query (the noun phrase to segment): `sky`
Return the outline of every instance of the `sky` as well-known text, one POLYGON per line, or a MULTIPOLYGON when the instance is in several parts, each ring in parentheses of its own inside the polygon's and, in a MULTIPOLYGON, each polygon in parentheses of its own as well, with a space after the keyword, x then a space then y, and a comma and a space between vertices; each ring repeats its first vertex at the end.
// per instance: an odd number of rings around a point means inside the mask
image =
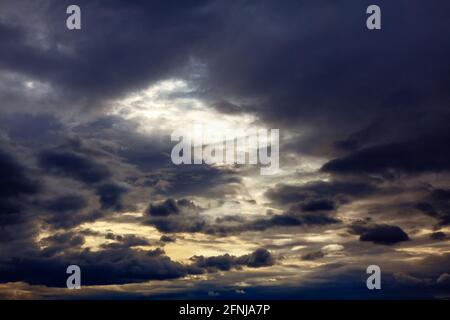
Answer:
POLYGON ((204 1, 50 1, 0 0, 0 299, 444 299, 450 297, 450 89, 449 1, 388 0, 204 1), (249 128, 279 129, 279 172, 261 176, 260 165, 210 164, 176 165, 171 161, 172 131, 188 132, 196 124, 217 132, 240 132, 249 128), (366 8, 373 3, 381 6, 382 30, 366 29, 366 8), (367 266, 376 264, 381 268, 382 290, 367 290, 367 266), (81 8, 81 30, 68 30, 66 8, 73 3, 81 8), (68 265, 81 267, 81 290, 66 289, 68 265))

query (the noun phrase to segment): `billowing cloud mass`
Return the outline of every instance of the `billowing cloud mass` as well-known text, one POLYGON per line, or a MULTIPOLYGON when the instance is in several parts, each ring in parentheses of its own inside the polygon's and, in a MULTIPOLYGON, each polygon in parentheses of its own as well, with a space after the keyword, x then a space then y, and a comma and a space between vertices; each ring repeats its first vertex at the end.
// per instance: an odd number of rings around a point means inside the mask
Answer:
POLYGON ((382 13, 382 30, 369 31, 365 24, 368 1, 238 1, 76 1, 82 12, 82 30, 68 30, 66 25, 68 1, 45 0, 40 2, 3 0, 0 13, 0 297, 11 298, 223 298, 315 298, 319 299, 372 298, 365 284, 367 265, 378 264, 383 272, 383 291, 377 298, 396 299, 419 298, 448 298, 450 261, 450 129, 449 1, 378 0, 382 13), (172 132, 190 133, 195 124, 218 134, 257 128, 279 128, 280 170, 276 175, 262 176, 259 165, 210 164, 176 165, 171 162, 172 132), (76 264, 82 269, 82 290, 66 291, 67 266, 76 264))

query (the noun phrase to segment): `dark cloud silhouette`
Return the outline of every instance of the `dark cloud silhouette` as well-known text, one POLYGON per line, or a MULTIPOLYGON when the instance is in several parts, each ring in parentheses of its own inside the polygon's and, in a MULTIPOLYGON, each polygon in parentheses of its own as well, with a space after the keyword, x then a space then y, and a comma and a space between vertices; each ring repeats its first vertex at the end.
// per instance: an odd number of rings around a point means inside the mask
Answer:
POLYGON ((6 244, 11 243, 17 240, 21 241, 25 239, 31 242, 36 232, 36 226, 29 217, 29 211, 33 206, 33 198, 41 191, 42 186, 30 177, 29 170, 8 153, 0 149, 0 225, 2 228, 0 235, 0 244, 6 244))
POLYGON ((248 255, 241 256, 240 259, 241 260, 249 267, 257 268, 260 267, 270 266, 274 264, 275 264, 275 260, 276 260, 268 250, 263 248, 260 248, 248 255))
POLYGON ((107 249, 115 249, 130 248, 140 246, 147 246, 151 244, 149 240, 145 239, 145 238, 130 234, 126 235, 115 235, 111 233, 108 233, 105 238, 110 240, 114 240, 117 242, 111 243, 106 243, 101 245, 102 248, 107 249))
MULTIPOLYGON (((83 285, 119 284, 179 278, 192 274, 200 274, 217 270, 227 270, 224 260, 230 260, 233 268, 244 266, 255 268, 274 265, 275 261, 270 252, 264 249, 259 249, 247 255, 236 257, 228 255, 213 257, 191 257, 192 264, 184 264, 172 261, 160 248, 148 251, 138 250, 121 247, 107 247, 100 251, 94 252, 87 250, 79 252, 67 252, 61 255, 50 256, 48 253, 52 248, 39 252, 35 252, 33 256, 18 258, 12 258, 6 261, 0 260, 0 282, 24 281, 30 284, 43 284, 48 286, 65 287, 66 283, 66 275, 65 271, 68 265, 77 264, 83 269, 83 285)), ((46 243, 52 243, 56 238, 46 239, 46 243)), ((68 235, 67 240, 73 235, 68 235)))
POLYGON ((171 167, 169 172, 162 174, 151 175, 148 180, 149 186, 156 187, 159 193, 166 196, 189 197, 200 193, 206 196, 219 198, 228 195, 233 195, 238 193, 242 178, 233 171, 225 169, 223 170, 205 165, 196 165, 194 166, 183 166, 171 167), (158 188, 158 184, 161 180, 167 182, 167 186, 163 188, 158 188))
POLYGON ((50 150, 42 152, 39 156, 39 164, 43 169, 47 169, 52 173, 72 178, 87 183, 95 183, 103 181, 111 177, 111 173, 108 168, 82 155, 70 152, 53 151, 50 150))
POLYGON ((65 287, 66 277, 65 271, 67 267, 72 264, 78 264, 83 270, 83 285, 114 284, 121 284, 135 282, 141 282, 149 280, 155 280, 170 279, 182 277, 190 273, 201 273, 200 269, 192 268, 173 261, 168 257, 164 255, 153 256, 147 255, 145 251, 140 251, 124 248, 115 248, 113 249, 108 249, 97 252, 92 252, 85 250, 81 252, 46 258, 39 254, 33 257, 29 257, 12 259, 7 262, 2 262, 2 269, 0 273, 1 282, 20 281, 24 281, 31 284, 44 284, 50 286, 65 287))
POLYGON ((408 234, 403 231, 400 227, 391 225, 381 224, 368 225, 366 224, 355 223, 349 228, 352 232, 360 236, 360 241, 367 241, 372 242, 376 244, 387 245, 393 245, 401 242, 410 240, 408 234))
POLYGON ((424 201, 416 204, 415 208, 427 215, 432 217, 438 220, 438 226, 445 226, 450 224, 450 189, 433 189, 429 194, 429 195, 425 197, 424 201))
POLYGON ((302 218, 303 222, 307 225, 325 225, 339 223, 342 221, 338 219, 324 214, 307 214, 302 216, 302 218))
POLYGON ((287 213, 275 215, 269 218, 263 218, 248 222, 237 229, 244 231, 258 230, 261 231, 272 228, 279 227, 311 226, 320 226, 339 223, 341 222, 340 220, 322 213, 308 214, 287 212, 287 213))
POLYGON ((0 193, 2 198, 15 197, 22 195, 32 194, 38 192, 38 184, 27 176, 26 168, 20 164, 12 157, 8 154, 0 150, 0 173, 1 177, 0 184, 0 193))
POLYGON ((412 174, 416 173, 449 171, 450 167, 450 153, 447 148, 443 147, 450 138, 450 132, 442 132, 436 135, 423 137, 409 141, 386 144, 372 147, 358 151, 343 158, 333 160, 325 164, 322 168, 323 171, 338 174, 381 174, 389 177, 396 174, 407 173, 412 174))
POLYGON ((269 251, 263 248, 259 248, 250 254, 237 257, 227 254, 219 256, 208 257, 200 256, 195 256, 190 259, 194 264, 200 268, 214 271, 217 270, 227 271, 233 268, 240 268, 244 266, 256 268, 270 266, 275 263, 275 259, 269 251))
POLYGON ((300 185, 295 185, 279 184, 274 187, 269 189, 265 194, 269 199, 280 205, 286 205, 300 203, 302 208, 306 208, 306 211, 315 211, 307 209, 314 209, 314 205, 319 206, 331 207, 333 200, 337 201, 344 202, 348 199, 362 197, 372 194, 377 190, 376 187, 368 183, 347 181, 333 181, 329 182, 319 181, 315 181, 300 185))
POLYGON ((302 211, 330 211, 335 209, 335 204, 333 201, 327 200, 314 200, 309 202, 303 203, 301 207, 302 211))
POLYGON ((177 200, 170 198, 160 203, 150 205, 146 212, 148 214, 144 219, 143 223, 155 226, 159 231, 168 233, 181 232, 203 232, 206 225, 206 222, 204 218, 199 215, 202 209, 189 199, 181 199, 177 200))
MULTIPOLYGON (((77 3, 83 10, 83 28, 90 31, 76 34, 67 34, 67 29, 60 25, 67 19, 66 10, 71 1, 53 1, 45 8, 37 8, 31 4, 19 6, 16 10, 21 10, 23 14, 33 14, 44 20, 51 34, 49 39, 59 38, 62 45, 75 51, 77 56, 57 49, 45 50, 41 47, 30 44, 27 40, 30 31, 20 26, 1 25, 1 34, 5 41, 0 59, 2 68, 18 72, 50 82, 76 101, 81 101, 91 107, 102 100, 125 93, 130 90, 145 86, 152 82, 172 75, 186 64, 193 47, 210 32, 215 23, 215 15, 210 16, 199 10, 205 1, 195 1, 188 4, 176 2, 166 5, 151 4, 140 1, 133 1, 127 4, 115 0, 108 3, 81 1, 77 3), (80 94, 83 98, 76 98, 76 94, 80 94), (109 37, 112 32, 115 36, 109 37), (168 42, 168 37, 173 40, 168 42), (173 50, 176 43, 177 49, 173 50)), ((8 3, 8 9, 14 10, 14 6, 8 3)))
POLYGON ((89 207, 87 199, 80 195, 67 195, 65 196, 57 197, 53 199, 41 201, 40 207, 43 212, 41 216, 43 220, 52 227, 57 228, 69 229, 85 222, 92 222, 104 216, 104 213, 89 207))
POLYGON ((42 253, 43 257, 49 257, 66 252, 72 250, 77 250, 85 243, 85 239, 83 235, 79 235, 73 232, 60 232, 48 237, 43 238, 40 242, 41 245, 45 246, 42 253))
POLYGON ((179 212, 179 208, 177 202, 173 199, 167 199, 166 201, 161 204, 157 205, 155 205, 151 204, 148 210, 148 213, 153 216, 167 216, 180 213, 179 212))
POLYGON ((5 131, 10 139, 17 141, 19 141, 24 144, 31 144, 37 140, 42 144, 44 142, 51 142, 57 140, 59 133, 64 130, 63 125, 54 116, 47 114, 38 114, 16 113, 11 114, 4 114, 0 119, 0 127, 4 128, 5 131))
POLYGON ((75 211, 81 210, 87 206, 87 202, 86 199, 80 196, 72 195, 64 196, 46 201, 41 205, 47 210, 58 213, 62 212, 75 211))
POLYGON ((160 241, 168 243, 171 242, 176 242, 176 238, 172 236, 167 235, 163 235, 160 237, 160 241))
POLYGON ((105 217, 105 212, 94 209, 86 208, 85 210, 77 211, 57 211, 51 212, 47 214, 42 215, 42 219, 50 226, 54 228, 69 229, 80 225, 87 222, 93 222, 97 220, 105 217))
POLYGON ((310 261, 317 260, 322 258, 326 256, 325 255, 322 251, 319 250, 319 251, 310 252, 303 255, 302 255, 301 259, 303 260, 310 261))
POLYGON ((122 197, 128 190, 122 186, 112 183, 106 183, 99 186, 96 191, 97 195, 100 197, 100 201, 102 209, 108 209, 121 210, 123 207, 122 201, 122 197))
POLYGON ((147 251, 147 255, 150 256, 158 256, 165 255, 165 251, 164 250, 160 248, 158 248, 151 250, 147 251))
POLYGON ((176 199, 168 199, 156 205, 152 204, 148 208, 146 217, 144 217, 143 223, 155 226, 160 232, 173 233, 180 232, 197 233, 201 233, 224 236, 230 234, 235 234, 248 231, 262 231, 273 228, 282 227, 317 226, 340 223, 340 220, 323 212, 298 212, 295 210, 289 210, 282 214, 278 214, 270 216, 259 216, 252 218, 245 218, 238 216, 229 216, 225 218, 218 218, 214 221, 201 215, 203 209, 190 200, 186 199, 174 200, 176 199))

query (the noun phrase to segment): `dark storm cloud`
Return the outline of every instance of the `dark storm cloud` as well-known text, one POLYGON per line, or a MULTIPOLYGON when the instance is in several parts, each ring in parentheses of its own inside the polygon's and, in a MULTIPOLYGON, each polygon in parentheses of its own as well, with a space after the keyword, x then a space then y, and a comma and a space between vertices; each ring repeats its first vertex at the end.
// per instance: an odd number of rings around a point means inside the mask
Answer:
POLYGON ((246 218, 239 216, 235 216, 219 217, 214 220, 200 214, 204 209, 196 205, 193 201, 186 199, 177 200, 170 198, 160 203, 150 205, 142 221, 143 224, 152 225, 157 228, 160 232, 173 233, 179 232, 202 233, 220 236, 225 236, 231 234, 236 234, 248 231, 263 231, 274 228, 283 227, 318 226, 340 223, 340 220, 323 212, 298 212, 294 210, 289 210, 281 214, 265 216, 258 215, 252 218, 246 218))
POLYGON ((151 137, 147 135, 136 132, 137 123, 131 120, 126 120, 117 116, 101 116, 91 121, 78 127, 74 130, 79 134, 88 138, 95 137, 99 139, 113 142, 115 147, 113 150, 125 162, 136 166, 140 171, 153 173, 157 172, 171 164, 170 153, 172 147, 169 136, 163 137, 151 137))
MULTIPOLYGON (((136 90, 156 81, 173 77, 189 78, 185 67, 194 59, 208 71, 195 80, 200 96, 211 102, 218 110, 229 113, 252 112, 267 121, 298 126, 299 121, 308 130, 297 150, 305 152, 325 152, 321 145, 345 141, 350 150, 407 136, 410 132, 435 130, 448 122, 449 113, 444 104, 450 100, 445 90, 449 82, 450 66, 445 62, 449 45, 444 33, 436 30, 448 30, 450 26, 445 13, 450 4, 442 0, 437 5, 421 2, 380 0, 377 4, 383 8, 383 31, 371 32, 365 28, 366 9, 370 2, 353 0, 345 3, 297 1, 266 1, 238 3, 196 1, 187 3, 170 1, 165 5, 141 1, 121 2, 79 1, 83 16, 83 29, 79 32, 68 31, 64 26, 68 1, 51 1, 44 7, 6 2, 5 7, 22 18, 12 23, 7 18, 0 28, 3 45, 0 60, 2 68, 47 81, 92 106, 94 101, 105 100, 136 90), (34 30, 44 26, 48 34, 44 41, 36 36, 34 30), (35 17, 36 29, 28 23, 30 15, 35 17), (382 123, 378 130, 366 130, 375 123, 382 123), (431 113, 441 116, 423 117, 431 113)), ((191 74, 198 75, 198 70, 191 70, 191 74)))
MULTIPOLYGON (((291 227, 300 229, 340 223, 335 214, 340 205, 377 194, 380 188, 362 180, 370 176, 398 177, 424 173, 449 171, 448 133, 450 93, 449 40, 449 1, 377 1, 382 8, 383 31, 371 32, 365 28, 367 1, 259 1, 255 2, 201 1, 77 1, 82 9, 82 31, 70 31, 65 28, 66 8, 72 1, 48 1, 43 5, 31 2, 3 1, 0 13, 0 119, 0 133, 27 150, 31 160, 38 153, 39 177, 33 175, 11 155, 0 152, 0 243, 13 245, 0 248, 0 282, 23 281, 33 284, 65 286, 67 265, 76 263, 83 268, 83 284, 120 284, 159 279, 172 279, 213 270, 266 266, 274 262, 271 254, 262 249, 245 256, 198 257, 189 265, 174 262, 160 249, 144 251, 134 247, 148 244, 147 239, 112 236, 113 244, 105 245, 100 252, 79 249, 84 239, 69 230, 75 226, 102 218, 113 210, 122 210, 126 204, 124 185, 130 186, 130 194, 150 192, 133 188, 149 189, 168 200, 162 203, 152 203, 142 219, 162 232, 200 232, 216 236, 291 227), (114 99, 168 78, 181 78, 192 84, 196 91, 191 94, 223 114, 254 113, 257 118, 283 130, 292 130, 293 137, 283 150, 331 159, 321 170, 331 176, 328 182, 319 181, 295 185, 279 184, 264 193, 274 207, 281 208, 282 214, 212 220, 201 215, 201 209, 180 198, 198 196, 217 199, 240 194, 243 181, 238 172, 202 166, 170 167, 168 145, 135 134, 136 126, 121 119, 99 114, 114 99), (58 183, 85 184, 83 196, 69 190, 66 195, 30 200, 42 190, 33 178, 41 178, 50 192, 59 188, 58 183), (53 149, 66 134, 93 146, 90 153, 77 147, 53 149), (41 221, 44 227, 69 229, 41 241, 45 248, 39 251, 36 239, 41 221), (82 122, 94 116, 81 112, 90 109, 99 119, 87 124, 82 122), (134 173, 122 174, 121 165, 133 167, 134 173), (100 208, 90 208, 94 198, 100 200, 100 208), (24 81, 34 81, 35 89, 27 88, 24 81), (102 160, 95 154, 109 152, 102 160), (62 117, 71 125, 64 128, 62 117)), ((391 245, 408 240, 409 236, 398 225, 366 224, 349 227, 363 241, 391 245)), ((438 228, 449 224, 449 200, 447 187, 440 187, 414 207, 435 220, 438 228)), ((312 296, 324 298, 323 293, 335 291, 333 297, 367 295, 365 284, 358 295, 346 287, 314 291, 312 296)), ((428 267, 441 264, 441 260, 434 260, 428 267)), ((436 232, 432 237, 439 240, 442 232, 436 232)), ((441 269, 436 276, 448 278, 441 269)))
MULTIPOLYGON (((172 75, 188 63, 193 47, 206 37, 214 28, 219 23, 215 15, 201 10, 206 1, 178 2, 169 2, 163 5, 155 2, 135 1, 124 3, 120 1, 101 2, 81 1, 76 2, 82 9, 82 32, 71 32, 65 28, 66 8, 73 3, 69 1, 50 1, 48 6, 36 7, 32 4, 17 5, 15 10, 20 10, 22 15, 35 15, 34 22, 47 24, 49 34, 46 40, 51 48, 44 49, 34 37, 30 37, 38 43, 31 41, 29 36, 34 34, 28 25, 0 25, 0 34, 2 38, 3 49, 0 55, 0 68, 26 74, 31 77, 50 82, 55 86, 69 93, 72 98, 78 93, 81 98, 77 99, 91 102, 125 93, 129 90, 145 86, 152 82, 172 75), (61 47, 69 48, 66 52, 61 47)), ((14 10, 14 4, 7 3, 9 9, 14 10)))
POLYGON ((242 178, 236 173, 228 169, 223 170, 205 165, 199 165, 191 166, 173 166, 162 173, 149 176, 147 185, 155 187, 158 192, 163 195, 173 195, 179 197, 183 197, 201 194, 207 197, 214 197, 218 198, 228 194, 231 195, 238 193, 242 178), (159 186, 160 181, 168 182, 163 187, 159 186))
POLYGON ((106 209, 121 210, 123 207, 122 201, 122 197, 128 190, 122 186, 112 183, 101 184, 97 189, 95 193, 99 196, 102 209, 106 209))
POLYGON ((391 225, 381 224, 376 224, 370 225, 362 223, 354 223, 350 228, 351 232, 360 236, 359 240, 372 242, 376 244, 387 245, 393 245, 401 242, 410 240, 408 234, 403 231, 400 227, 391 225))
POLYGON ((160 204, 155 205, 151 204, 148 210, 148 213, 153 216, 167 216, 180 213, 179 212, 179 210, 177 202, 176 203, 174 199, 167 199, 167 200, 160 204))
POLYGON ((108 168, 90 159, 83 155, 71 152, 48 150, 40 153, 39 158, 39 164, 41 168, 46 169, 55 174, 68 177, 87 183, 95 183, 103 181, 111 177, 111 173, 108 168))
POLYGON ((275 263, 275 259, 269 251, 263 248, 259 248, 250 254, 237 257, 227 254, 219 256, 208 257, 200 256, 195 256, 190 259, 194 264, 200 268, 214 271, 217 270, 227 271, 233 268, 241 268, 242 266, 246 266, 256 268, 270 266, 275 263))
POLYGON ((77 247, 82 245, 85 241, 84 237, 82 235, 78 235, 72 232, 67 232, 63 233, 58 233, 48 237, 42 239, 41 242, 43 245, 50 246, 60 246, 60 245, 77 247))
MULTIPOLYGON (((449 64, 444 62, 449 44, 437 30, 448 30, 450 25, 444 14, 440 10, 449 8, 449 4, 439 0, 439 6, 416 1, 381 1, 377 3, 383 10, 383 31, 376 33, 368 31, 365 27, 365 10, 370 3, 363 1, 348 1, 344 3, 298 1, 278 3, 267 1, 263 4, 243 6, 232 21, 241 21, 229 27, 228 34, 235 33, 232 46, 226 40, 217 46, 220 50, 205 59, 212 76, 208 80, 208 84, 224 96, 231 97, 231 104, 243 98, 254 98, 257 102, 249 106, 245 103, 241 104, 243 110, 249 110, 258 114, 268 121, 305 127, 311 130, 298 148, 303 152, 323 152, 321 146, 361 131, 377 122, 383 123, 379 130, 358 138, 355 144, 358 148, 371 143, 393 140, 419 130, 423 132, 444 127, 450 116, 445 107, 450 95, 443 93, 449 82, 449 64), (424 46, 434 48, 426 53, 419 48, 424 46), (325 15, 328 21, 326 25, 320 22, 325 15), (425 116, 433 112, 443 117, 425 116), (432 106, 423 102, 436 100, 432 106)), ((236 112, 240 108, 228 107, 236 112)))
POLYGON ((43 203, 43 208, 50 211, 59 213, 60 212, 77 211, 82 209, 87 206, 87 200, 80 196, 71 195, 69 196, 64 196, 47 201, 43 203))
POLYGON ((111 243, 106 243, 101 245, 102 248, 107 249, 115 249, 130 248, 140 246, 147 246, 151 244, 148 240, 142 237, 136 236, 131 234, 127 235, 115 235, 111 233, 108 233, 105 238, 110 240, 114 240, 117 242, 111 243))
POLYGON ((325 225, 339 223, 342 221, 338 219, 324 214, 306 214, 301 216, 302 220, 305 225, 325 225))
POLYGON ((165 251, 164 250, 160 248, 158 248, 151 250, 147 251, 147 255, 150 256, 158 256, 165 255, 165 251))
POLYGON ((416 205, 416 209, 417 209, 425 214, 434 218, 438 220, 438 226, 445 226, 450 224, 450 189, 433 189, 429 194, 424 200, 416 205))
POLYGON ((284 213, 275 215, 269 218, 263 218, 257 219, 253 221, 248 222, 238 227, 237 230, 244 231, 250 231, 254 230, 258 231, 262 231, 273 228, 280 227, 287 227, 310 226, 321 226, 339 223, 342 222, 338 219, 323 213, 306 214, 293 212, 286 212, 284 213))
POLYGON ((149 215, 154 216, 163 216, 176 215, 183 211, 191 211, 198 212, 202 210, 202 209, 194 204, 194 202, 187 199, 173 200, 175 199, 170 198, 159 204, 151 204, 147 211, 149 215))
POLYGON ((396 174, 405 173, 413 174, 415 173, 448 171, 450 168, 450 150, 444 146, 448 143, 450 136, 450 132, 446 131, 436 135, 418 138, 410 141, 387 144, 372 147, 355 152, 346 157, 333 160, 325 164, 322 168, 323 171, 338 174, 381 174, 390 177, 396 174))
POLYGON ((267 221, 262 221, 261 226, 267 224, 304 225, 326 225, 340 222, 340 220, 334 217, 335 211, 340 204, 347 203, 351 200, 361 198, 375 194, 378 189, 370 183, 349 181, 315 181, 300 185, 296 185, 278 184, 266 191, 265 196, 276 205, 286 209, 283 215, 273 217, 267 221))
POLYGON ((0 151, 0 194, 2 195, 2 199, 12 197, 16 197, 22 195, 33 194, 38 191, 38 187, 37 183, 28 177, 26 172, 26 168, 17 162, 13 157, 1 150, 0 151))
MULTIPOLYGON (((100 251, 94 252, 87 250, 77 252, 67 251, 61 255, 49 255, 48 253, 53 251, 51 246, 41 252, 35 252, 33 256, 18 258, 11 258, 6 261, 0 260, 0 283, 21 281, 31 284, 41 284, 54 287, 65 287, 67 278, 66 271, 67 266, 74 264, 80 265, 83 275, 83 285, 96 285, 119 284, 141 282, 152 280, 162 280, 180 278, 192 274, 200 274, 217 270, 225 270, 218 267, 223 264, 208 263, 204 261, 221 261, 224 256, 214 257, 193 257, 190 264, 184 264, 173 261, 159 248, 150 251, 136 250, 122 247, 106 248, 100 251)), ((236 268, 242 266, 256 268, 274 265, 275 261, 270 252, 264 249, 258 249, 250 254, 237 257, 225 255, 234 261, 231 267, 236 268)), ((48 238, 44 242, 51 243, 57 238, 48 238)), ((66 239, 73 239, 71 233, 66 239)), ((79 246, 78 241, 73 246, 79 246)))
POLYGON ((88 209, 83 211, 66 211, 52 212, 48 214, 43 214, 42 218, 46 223, 55 228, 70 229, 80 225, 87 222, 93 222, 97 220, 105 217, 105 213, 101 211, 93 209, 88 209))
POLYGON ((182 277, 190 273, 201 273, 201 270, 197 270, 173 261, 168 257, 163 255, 155 256, 147 255, 145 251, 138 251, 130 249, 121 249, 115 248, 95 252, 91 252, 87 250, 81 252, 46 258, 40 255, 18 259, 12 259, 6 263, 1 263, 2 267, 0 273, 1 282, 22 281, 32 284, 44 284, 49 286, 64 287, 67 277, 65 271, 67 267, 72 264, 76 264, 81 267, 83 274, 83 284, 88 285, 111 284, 120 284, 153 280, 171 279, 182 277))
POLYGON ((188 217, 184 217, 185 220, 169 219, 159 218, 148 220, 143 223, 148 224, 155 226, 160 232, 172 233, 183 232, 195 233, 200 232, 204 232, 206 225, 206 221, 200 217, 193 217, 191 221, 188 217))
POLYGON ((174 232, 201 232, 206 224, 206 220, 198 214, 203 210, 200 206, 195 205, 193 201, 186 199, 175 200, 170 198, 160 203, 151 204, 147 210, 143 223, 155 226, 159 231, 171 233, 174 232))
POLYGON ((337 207, 336 206, 334 202, 329 200, 313 200, 309 202, 307 202, 302 204, 301 209, 303 211, 329 211, 333 210, 337 207))
MULTIPOLYGON (((2 230, 0 234, 0 244, 7 245, 16 241, 31 241, 35 235, 36 231, 36 226, 29 218, 29 211, 32 206, 33 200, 29 198, 36 196, 41 189, 41 185, 31 178, 29 170, 14 157, 9 154, 10 152, 6 152, 0 149, 0 225, 2 230)), ((0 249, 5 252, 7 251, 4 248, 0 249)))
POLYGON ((333 181, 329 182, 319 181, 315 181, 300 185, 295 185, 279 184, 274 187, 269 189, 265 194, 269 199, 280 205, 286 205, 296 203, 300 203, 308 209, 309 204, 316 204, 323 205, 328 202, 328 207, 331 206, 331 199, 335 199, 338 201, 345 201, 352 198, 363 197, 374 193, 377 189, 369 183, 347 181, 333 181))
POLYGON ((281 214, 282 215, 275 215, 271 217, 268 219, 261 219, 257 220, 249 225, 248 227, 251 231, 251 229, 260 230, 264 230, 273 227, 296 226, 300 226, 303 224, 301 220, 297 217, 294 216, 281 214))
POLYGON ((0 128, 4 129, 10 139, 20 142, 24 144, 35 142, 37 139, 41 145, 45 142, 50 142, 56 139, 60 131, 63 130, 63 126, 54 116, 47 114, 38 114, 34 115, 23 113, 15 113, 11 114, 5 114, 0 117, 0 128))
POLYGON ((75 250, 79 249, 81 245, 85 244, 85 239, 83 235, 79 235, 73 232, 60 232, 48 237, 43 238, 40 242, 40 245, 46 246, 45 247, 42 252, 43 257, 49 257, 62 253, 66 252, 70 250, 75 250))

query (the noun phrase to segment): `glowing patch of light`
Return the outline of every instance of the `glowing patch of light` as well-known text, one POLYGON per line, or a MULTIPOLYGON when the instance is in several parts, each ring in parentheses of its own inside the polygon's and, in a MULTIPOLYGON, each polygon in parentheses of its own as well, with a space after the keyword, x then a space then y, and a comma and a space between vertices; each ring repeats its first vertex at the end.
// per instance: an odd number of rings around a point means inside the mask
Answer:
POLYGON ((220 113, 195 96, 194 88, 190 87, 186 81, 178 79, 173 79, 160 82, 146 89, 132 94, 122 99, 115 102, 109 113, 111 115, 119 116, 125 119, 134 121, 138 125, 137 130, 141 133, 160 136, 169 134, 176 129, 184 131, 187 136, 192 132, 193 125, 200 125, 209 131, 222 132, 241 132, 246 130, 250 127, 254 127, 255 117, 247 114, 232 115, 220 113))

